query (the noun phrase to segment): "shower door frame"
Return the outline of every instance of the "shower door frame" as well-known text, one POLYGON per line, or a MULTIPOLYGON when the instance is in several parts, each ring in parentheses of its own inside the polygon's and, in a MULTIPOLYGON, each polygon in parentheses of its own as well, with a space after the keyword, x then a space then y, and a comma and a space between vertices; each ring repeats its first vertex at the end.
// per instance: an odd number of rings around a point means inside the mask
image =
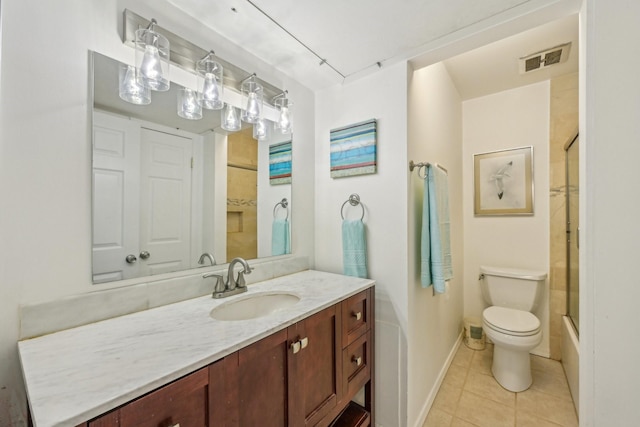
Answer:
MULTIPOLYGON (((572 277, 571 273, 572 247, 572 234, 571 229, 572 225, 570 216, 571 212, 571 205, 570 200, 571 194, 569 166, 569 149, 575 144, 579 144, 579 135, 577 132, 576 135, 566 143, 564 148, 565 152, 565 186, 566 190, 565 194, 566 198, 565 202, 566 206, 566 294, 566 315, 569 319, 577 336, 579 337, 579 316, 576 325, 575 313, 572 312, 571 307, 572 296, 571 295, 571 283, 572 277)), ((575 232, 576 250, 579 249, 579 221, 575 232)), ((574 257, 579 260, 579 253, 573 253, 574 257)), ((579 291, 579 276, 578 279, 578 293, 579 291)))

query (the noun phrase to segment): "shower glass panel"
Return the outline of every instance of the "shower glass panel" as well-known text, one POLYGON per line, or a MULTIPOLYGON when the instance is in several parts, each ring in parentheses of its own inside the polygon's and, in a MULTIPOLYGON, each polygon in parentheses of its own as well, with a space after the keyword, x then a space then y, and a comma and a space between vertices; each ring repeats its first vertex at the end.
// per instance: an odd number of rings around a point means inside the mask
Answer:
POLYGON ((566 172, 566 194, 567 226, 566 230, 567 236, 567 313, 572 322, 577 333, 579 333, 579 263, 578 250, 580 242, 578 209, 579 205, 579 156, 578 152, 579 140, 578 135, 574 139, 565 146, 566 172))

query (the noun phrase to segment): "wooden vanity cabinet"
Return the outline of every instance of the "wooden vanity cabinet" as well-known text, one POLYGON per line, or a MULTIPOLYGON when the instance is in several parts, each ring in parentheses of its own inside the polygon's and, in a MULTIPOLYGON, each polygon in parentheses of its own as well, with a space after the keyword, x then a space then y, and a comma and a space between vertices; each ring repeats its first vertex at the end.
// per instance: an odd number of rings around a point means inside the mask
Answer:
POLYGON ((292 396, 291 426, 311 426, 322 425, 321 421, 335 408, 342 398, 341 371, 342 367, 341 350, 341 333, 342 329, 340 303, 324 310, 292 326, 288 330, 290 340, 293 346, 297 342, 301 342, 301 347, 298 352, 290 351, 290 362, 292 375, 289 382, 289 389, 292 396))
POLYGON ((182 427, 239 427, 368 426, 373 425, 373 289, 370 288, 233 353, 207 367, 201 369, 87 423, 82 427, 172 427, 178 424, 182 427), (365 407, 350 402, 363 386, 365 390, 365 407))
POLYGON ((341 313, 339 304, 324 310, 240 350, 224 358, 224 377, 222 381, 225 392, 224 408, 211 418, 222 423, 225 427, 262 426, 268 427, 299 426, 315 426, 336 407, 342 393, 341 374, 341 313))
POLYGON ((223 359, 224 372, 221 383, 216 385, 223 391, 223 405, 218 408, 219 412, 212 417, 216 422, 215 426, 223 426, 227 427, 238 426, 286 426, 289 418, 288 412, 290 397, 288 389, 288 379, 291 375, 288 363, 289 341, 286 329, 275 333, 228 356, 223 359))

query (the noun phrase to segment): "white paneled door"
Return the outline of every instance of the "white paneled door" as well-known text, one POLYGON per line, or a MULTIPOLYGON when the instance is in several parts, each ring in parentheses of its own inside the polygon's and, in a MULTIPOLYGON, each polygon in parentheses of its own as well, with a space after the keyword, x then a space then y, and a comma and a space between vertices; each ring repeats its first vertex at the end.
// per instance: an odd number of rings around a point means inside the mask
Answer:
POLYGON ((138 276, 138 264, 126 262, 127 256, 132 255, 138 258, 139 214, 138 203, 139 196, 140 128, 139 123, 94 111, 93 125, 93 282, 102 282, 126 279, 138 276))
POLYGON ((143 128, 141 133, 140 202, 140 250, 150 254, 149 258, 140 263, 142 276, 185 269, 189 268, 190 262, 191 186, 191 170, 193 147, 193 139, 143 128))

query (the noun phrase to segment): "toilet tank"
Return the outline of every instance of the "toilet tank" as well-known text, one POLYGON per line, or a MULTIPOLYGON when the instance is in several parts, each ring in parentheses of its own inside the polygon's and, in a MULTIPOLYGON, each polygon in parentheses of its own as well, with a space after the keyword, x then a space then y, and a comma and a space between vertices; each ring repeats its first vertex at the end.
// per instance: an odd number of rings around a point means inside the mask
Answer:
POLYGON ((497 267, 480 266, 480 284, 483 297, 485 301, 492 306, 498 306, 522 310, 531 312, 535 310, 542 297, 545 282, 547 274, 546 272, 518 269, 497 267))

